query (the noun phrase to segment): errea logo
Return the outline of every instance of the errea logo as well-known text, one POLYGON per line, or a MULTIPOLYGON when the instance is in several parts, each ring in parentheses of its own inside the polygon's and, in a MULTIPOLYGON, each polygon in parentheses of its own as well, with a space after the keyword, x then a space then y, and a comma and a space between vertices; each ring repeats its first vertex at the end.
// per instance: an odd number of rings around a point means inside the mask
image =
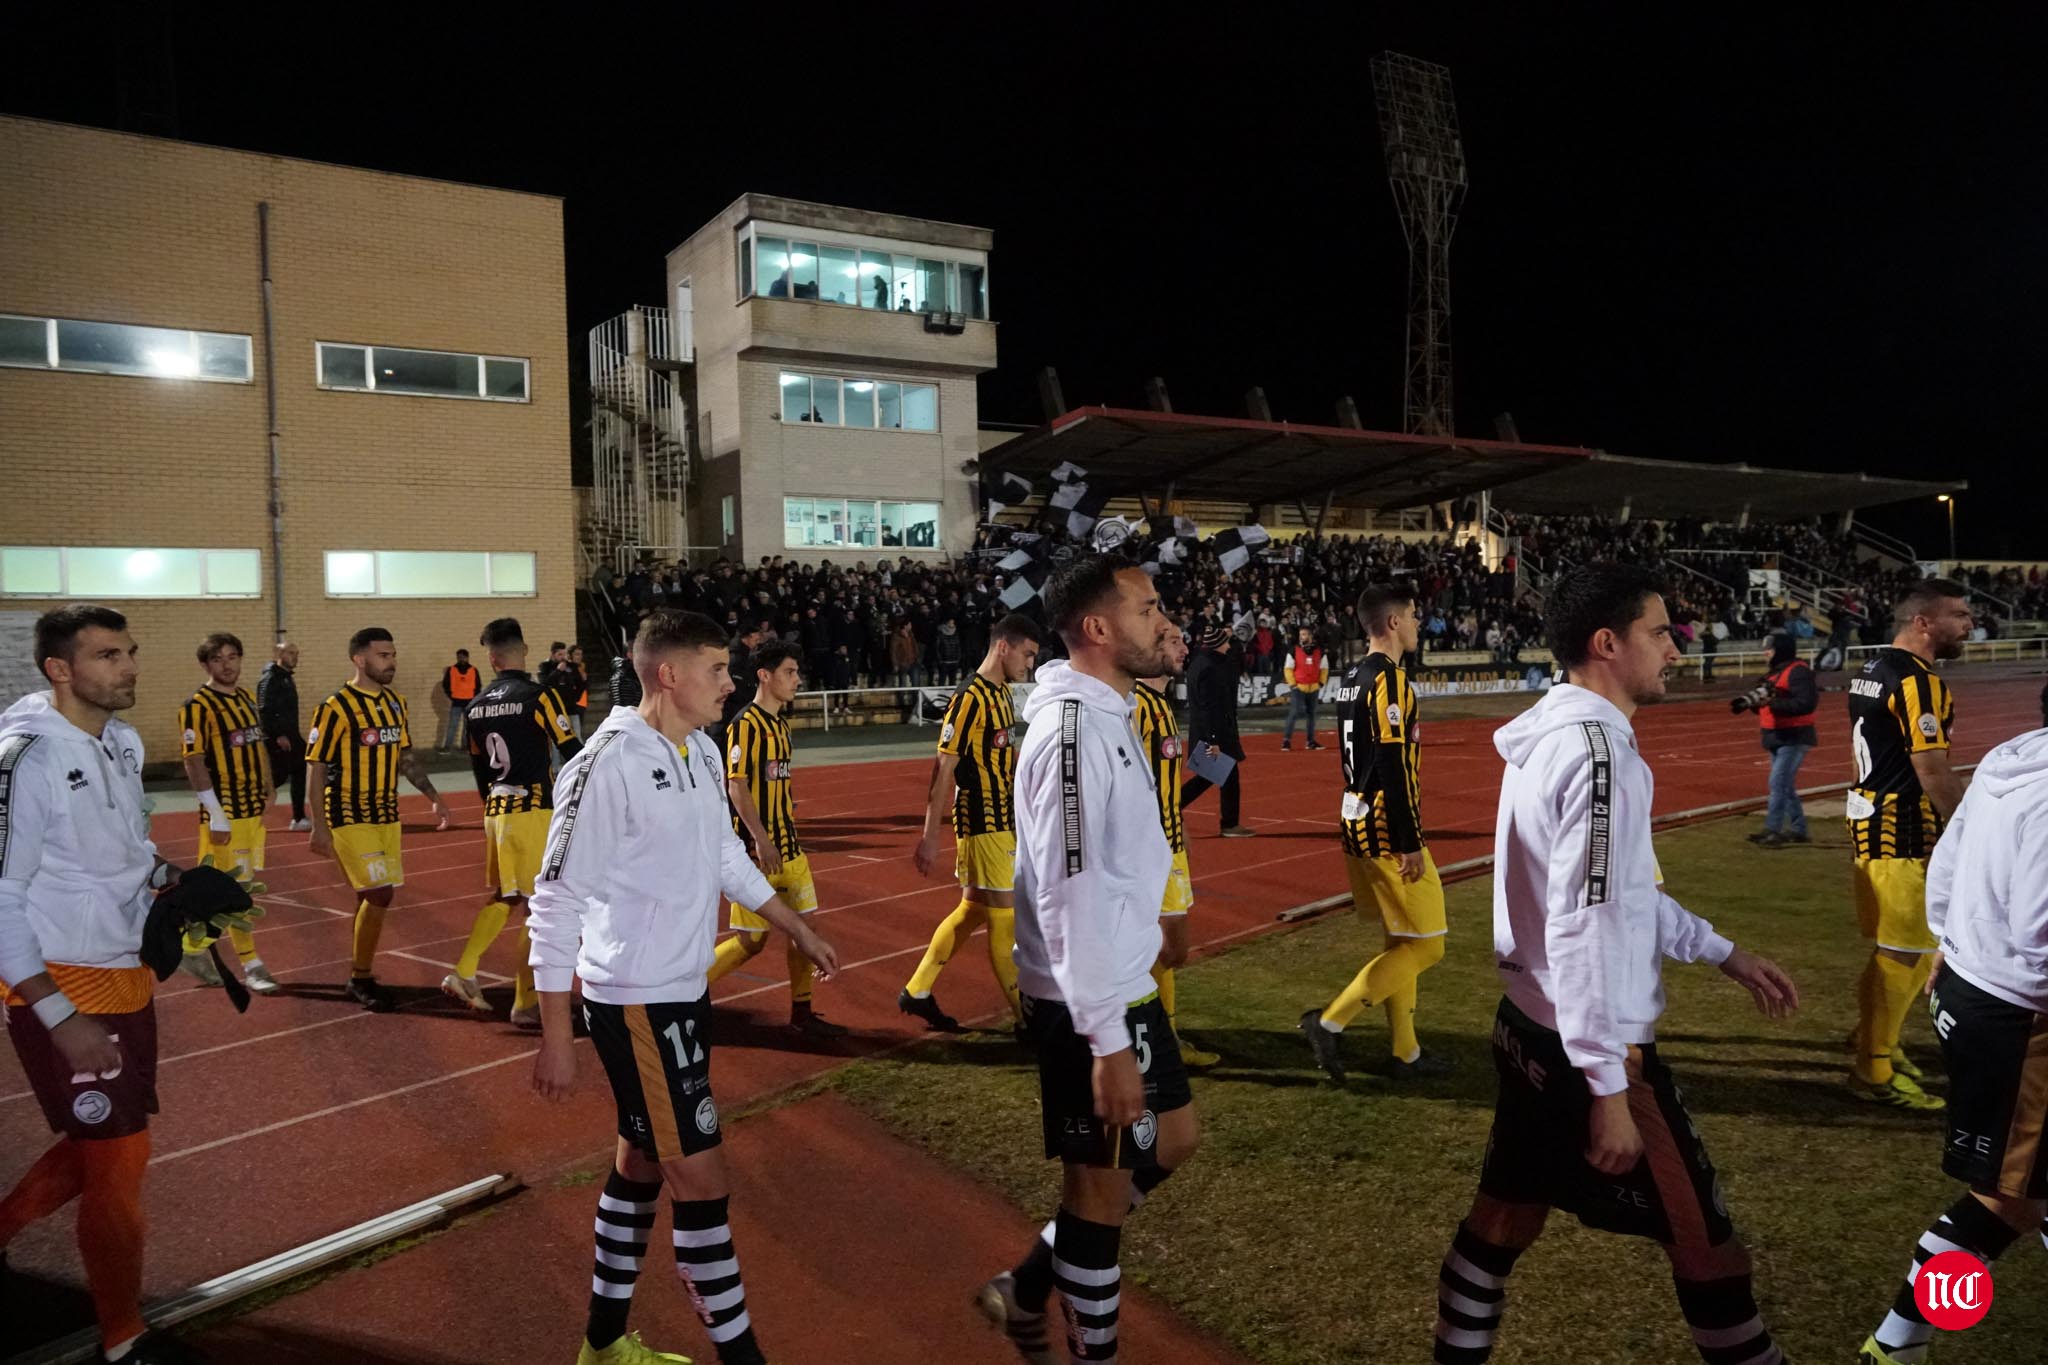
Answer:
POLYGON ((66 776, 71 790, 76 791, 85 789, 89 784, 81 769, 74 768, 68 772, 66 776))

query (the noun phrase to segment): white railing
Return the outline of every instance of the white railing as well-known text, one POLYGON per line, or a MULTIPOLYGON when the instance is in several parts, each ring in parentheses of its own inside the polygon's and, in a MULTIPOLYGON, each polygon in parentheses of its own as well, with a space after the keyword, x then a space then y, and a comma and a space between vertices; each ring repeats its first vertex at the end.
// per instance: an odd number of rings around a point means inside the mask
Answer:
MULTIPOLYGON (((1695 651, 1684 654, 1671 670, 1673 676, 1702 682, 1714 680, 1733 681, 1761 672, 1770 659, 1767 651, 1745 649, 1708 654, 1695 651)), ((2048 636, 1965 642, 1959 663, 2048 662, 2048 636)), ((1889 645, 1854 645, 1846 648, 1843 671, 1853 671, 1855 664, 1889 645)), ((1810 662, 1828 648, 1823 636, 1800 642, 1800 655, 1810 662)))
POLYGON ((592 562, 611 561, 623 569, 649 554, 680 550, 678 532, 686 525, 689 460, 689 418, 672 376, 649 361, 669 358, 672 333, 666 309, 636 307, 591 329, 588 340, 594 489, 584 532, 592 562))
POLYGON ((1919 557, 1915 548, 1908 542, 1859 522, 1853 524, 1851 530, 1852 540, 1872 551, 1873 555, 1898 560, 1903 565, 1910 566, 1919 563, 1919 557))

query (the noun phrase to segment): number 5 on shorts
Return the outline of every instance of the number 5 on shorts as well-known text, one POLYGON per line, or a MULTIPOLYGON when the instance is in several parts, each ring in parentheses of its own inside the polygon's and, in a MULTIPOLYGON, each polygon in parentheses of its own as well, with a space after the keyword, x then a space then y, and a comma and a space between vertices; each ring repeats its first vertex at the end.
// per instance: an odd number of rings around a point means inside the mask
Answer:
POLYGON ((1141 1074, 1149 1073, 1152 1058, 1152 1051, 1147 1035, 1149 1025, 1144 1023, 1137 1023, 1132 1026, 1133 1030, 1133 1044, 1141 1074))

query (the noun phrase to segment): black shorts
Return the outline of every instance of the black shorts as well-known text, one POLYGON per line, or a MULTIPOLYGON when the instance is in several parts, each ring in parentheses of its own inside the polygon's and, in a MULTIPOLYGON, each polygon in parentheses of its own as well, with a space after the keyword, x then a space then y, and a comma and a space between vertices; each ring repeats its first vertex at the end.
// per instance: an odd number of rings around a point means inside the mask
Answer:
POLYGON ((121 1060, 120 1070, 112 1076, 74 1075, 55 1047, 47 1031, 28 1006, 6 1008, 9 1038, 52 1131, 87 1140, 124 1137, 147 1130, 150 1116, 158 1112, 156 1081, 158 1050, 154 1001, 137 1012, 91 1015, 113 1038, 121 1060))
POLYGON ((1538 1024, 1504 998, 1496 1015, 1492 1045, 1500 1087, 1480 1185, 1481 1192, 1503 1202, 1548 1205, 1574 1214, 1587 1226, 1682 1247, 1717 1247, 1734 1235, 1716 1174, 1667 1066, 1658 1058, 1654 1044, 1628 1050, 1629 1109, 1644 1142, 1644 1153, 1630 1172, 1618 1177, 1599 1172, 1584 1159, 1593 1097, 1582 1072, 1568 1060, 1559 1034, 1538 1024))
POLYGON ((2048 1198, 2048 1144, 2043 1141, 2044 1122, 2048 1122, 2048 1017, 1989 994, 1944 965, 1936 980, 1929 1006, 1949 1073, 1947 1139, 1942 1169, 1980 1193, 2027 1199, 2048 1198))
POLYGON ((1025 1027, 1038 1053, 1045 1156, 1071 1164, 1108 1168, 1139 1169, 1157 1167, 1158 1117, 1193 1103, 1187 1072, 1165 1010, 1155 994, 1125 1011, 1144 1087, 1147 1110, 1133 1126, 1107 1130, 1094 1113, 1093 1058, 1087 1039, 1076 1032, 1066 1004, 1022 997, 1025 1027))
POLYGON ((617 1106, 618 1135, 655 1162, 695 1154, 721 1145, 721 1129, 710 1085, 711 1011, 707 995, 690 1002, 658 1002, 641 1005, 610 1005, 584 998, 583 1009, 590 1037, 607 1073, 617 1106))

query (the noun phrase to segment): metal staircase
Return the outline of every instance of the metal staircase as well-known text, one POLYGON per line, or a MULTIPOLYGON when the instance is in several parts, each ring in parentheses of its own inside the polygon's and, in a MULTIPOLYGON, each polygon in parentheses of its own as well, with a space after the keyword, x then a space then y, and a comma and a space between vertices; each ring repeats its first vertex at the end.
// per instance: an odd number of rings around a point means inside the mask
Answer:
POLYGON ((591 505, 579 530, 579 551, 585 578, 610 569, 626 570, 643 558, 677 559, 685 545, 688 489, 691 472, 691 420, 679 381, 694 357, 676 354, 667 309, 637 306, 589 331, 589 373, 594 489, 591 505))

